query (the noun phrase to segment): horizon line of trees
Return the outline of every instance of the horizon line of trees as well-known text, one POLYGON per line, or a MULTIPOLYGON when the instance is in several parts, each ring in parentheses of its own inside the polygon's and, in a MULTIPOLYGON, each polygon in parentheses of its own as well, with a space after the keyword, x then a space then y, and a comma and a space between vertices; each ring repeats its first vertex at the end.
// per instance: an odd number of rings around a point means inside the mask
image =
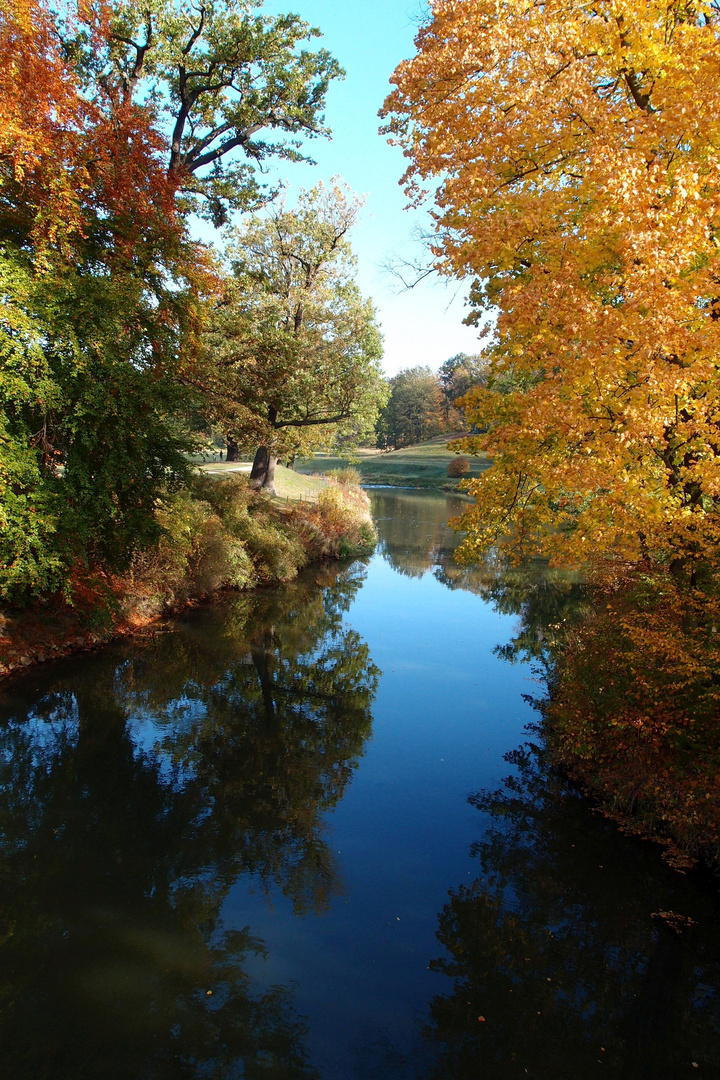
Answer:
POLYGON ((375 427, 376 447, 385 450, 395 450, 414 445, 445 433, 457 433, 466 429, 467 423, 461 399, 472 390, 487 385, 488 365, 484 354, 458 353, 444 362, 436 373, 428 366, 416 366, 404 369, 387 379, 389 395, 387 402, 380 411, 375 427))

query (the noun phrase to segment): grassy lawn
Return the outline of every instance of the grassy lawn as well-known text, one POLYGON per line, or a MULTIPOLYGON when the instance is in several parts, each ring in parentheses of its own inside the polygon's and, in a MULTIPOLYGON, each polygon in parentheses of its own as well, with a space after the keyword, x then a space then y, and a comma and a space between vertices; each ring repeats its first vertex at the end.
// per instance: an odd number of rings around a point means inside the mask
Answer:
POLYGON ((195 463, 200 471, 212 474, 221 475, 226 473, 241 472, 249 473, 252 465, 252 461, 240 462, 213 462, 212 460, 203 462, 197 455, 189 459, 195 463))
POLYGON ((318 493, 322 488, 326 486, 326 482, 322 477, 304 474, 288 469, 278 464, 276 468, 275 479, 275 485, 278 498, 284 501, 316 501, 318 493))
MULTIPOLYGON (((278 499, 283 502, 302 501, 316 501, 318 492, 326 485, 326 481, 320 476, 315 476, 290 470, 278 464, 276 468, 275 479, 275 485, 278 499)), ((239 472, 249 474, 251 467, 251 462, 228 463, 211 461, 204 464, 198 462, 198 468, 204 473, 220 477, 239 472)))
MULTIPOLYGON (((214 456, 215 460, 213 460, 213 453, 211 452, 188 454, 187 459, 191 462, 202 467, 202 466, 206 464, 211 467, 221 464, 226 464, 224 461, 221 463, 219 459, 219 450, 216 450, 214 456)), ((223 458, 225 454, 225 450, 223 448, 223 458)))
MULTIPOLYGON (((458 481, 447 476, 447 467, 456 455, 446 449, 448 441, 458 435, 443 435, 419 445, 392 452, 384 452, 373 449, 362 449, 358 451, 359 462, 351 461, 352 466, 360 472, 363 484, 375 484, 455 490, 458 481)), ((347 460, 323 454, 318 454, 311 458, 298 459, 298 470, 307 473, 324 473, 331 469, 342 468, 348 464, 347 460)), ((488 459, 470 457, 471 469, 469 476, 478 476, 489 464, 488 459)))
MULTIPOLYGON (((298 458, 295 472, 278 465, 276 471, 276 488, 278 497, 284 501, 315 500, 319 489, 323 484, 322 475, 330 470, 343 468, 349 464, 360 472, 362 484, 400 486, 452 491, 457 489, 458 481, 447 476, 447 466, 457 456, 447 449, 447 443, 458 434, 439 436, 422 444, 391 452, 385 452, 372 448, 358 449, 359 462, 321 453, 309 458, 298 458)), ((199 469, 210 474, 220 476, 239 471, 249 473, 251 461, 235 463, 205 461, 197 463, 199 469)), ((489 464, 487 457, 469 457, 471 464, 470 477, 478 476, 489 464)))

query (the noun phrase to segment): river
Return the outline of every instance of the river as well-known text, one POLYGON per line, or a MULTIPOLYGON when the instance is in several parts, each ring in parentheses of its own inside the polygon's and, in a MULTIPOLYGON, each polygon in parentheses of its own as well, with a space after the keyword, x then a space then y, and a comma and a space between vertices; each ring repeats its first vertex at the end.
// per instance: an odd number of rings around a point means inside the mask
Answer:
POLYGON ((547 624, 583 600, 576 582, 548 579, 542 568, 457 570, 447 520, 461 505, 454 497, 388 489, 372 493, 381 544, 369 562, 315 567, 284 588, 234 595, 175 620, 149 638, 41 667, 6 685, 0 699, 2 869, 0 873, 0 1075, 15 1080, 171 1080, 175 1078, 306 1080, 432 1080, 720 1077, 720 923, 716 892, 701 874, 679 874, 663 864, 660 847, 623 836, 547 767, 536 730, 547 624))

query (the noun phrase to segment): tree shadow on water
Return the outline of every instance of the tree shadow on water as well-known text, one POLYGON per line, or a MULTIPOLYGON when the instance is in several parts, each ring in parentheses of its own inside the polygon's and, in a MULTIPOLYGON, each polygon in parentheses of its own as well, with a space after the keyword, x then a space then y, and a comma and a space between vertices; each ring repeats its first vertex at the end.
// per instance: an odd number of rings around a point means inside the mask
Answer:
POLYGON ((590 812, 578 793, 551 768, 541 747, 528 744, 507 757, 514 770, 498 790, 474 794, 469 801, 485 817, 486 831, 471 849, 480 869, 472 884, 453 890, 439 917, 438 937, 447 952, 431 966, 453 980, 453 992, 433 998, 427 1036, 440 1050, 437 1080, 470 1080, 474 1077, 537 1078, 615 1077, 630 1080, 667 1080, 692 1075, 720 1077, 720 913, 713 889, 698 876, 682 876, 664 865, 655 846, 617 835, 616 827, 590 812))
POLYGON ((0 1074, 18 1080, 107 1080, 180 1078, 310 1080, 317 1075, 304 1050, 305 1024, 295 1011, 291 986, 266 986, 252 975, 266 950, 248 927, 226 927, 220 913, 228 892, 241 875, 288 896, 296 912, 322 911, 343 886, 324 836, 323 814, 340 799, 371 731, 370 707, 379 676, 364 642, 342 624, 342 614, 361 581, 361 570, 319 569, 285 589, 232 598, 223 606, 199 612, 147 645, 105 650, 94 657, 48 669, 16 683, 0 700, 0 1074))

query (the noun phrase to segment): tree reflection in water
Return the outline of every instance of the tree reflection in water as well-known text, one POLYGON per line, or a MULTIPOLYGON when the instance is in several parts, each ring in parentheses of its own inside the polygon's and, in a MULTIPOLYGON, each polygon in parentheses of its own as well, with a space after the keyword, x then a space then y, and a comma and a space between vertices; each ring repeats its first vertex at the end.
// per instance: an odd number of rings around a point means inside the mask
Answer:
MULTIPOLYGON (((661 863, 656 846, 618 839, 616 825, 589 814, 586 801, 559 775, 543 745, 528 744, 505 758, 515 769, 500 789, 472 795, 469 802, 483 814, 483 837, 471 850, 480 865, 476 881, 453 890, 439 917, 438 937, 447 952, 430 966, 454 980, 453 992, 433 999, 428 1036, 441 1055, 434 1075, 444 1080, 603 1077, 668 1080, 693 1074, 720 1077, 720 925, 716 894, 698 879, 682 878, 661 863)), ((553 675, 557 639, 563 640, 564 628, 588 618, 590 596, 573 575, 549 571, 540 560, 513 567, 491 554, 484 565, 463 568, 443 559, 434 574, 446 586, 480 593, 501 613, 520 616, 512 641, 495 649, 506 660, 531 660, 545 678, 553 675)))
POLYGON ((0 907, 3 935, 1 1072, 14 1078, 160 1078, 313 1078, 303 1047, 304 1025, 294 1012, 290 991, 280 986, 260 991, 246 972, 248 958, 264 951, 248 930, 227 932, 220 919, 221 904, 238 875, 249 874, 265 888, 280 887, 299 911, 323 909, 342 884, 323 836, 322 815, 339 800, 372 729, 370 707, 379 675, 360 636, 342 626, 342 614, 362 581, 362 568, 318 569, 284 589, 237 596, 140 648, 113 650, 36 675, 33 695, 20 684, 1 701, 2 785, 0 907))
POLYGON ((548 567, 547 560, 535 559, 517 564, 491 550, 482 562, 467 566, 458 565, 451 557, 443 560, 435 569, 435 577, 448 588, 469 591, 481 596, 500 614, 519 616, 518 626, 510 642, 497 646, 495 653, 511 663, 517 660, 539 661, 546 670, 553 664, 553 646, 565 627, 577 621, 587 607, 586 591, 579 574, 548 567))
POLYGON ((691 883, 660 863, 655 847, 632 841, 618 843, 615 826, 587 813, 586 803, 551 769, 541 748, 529 745, 507 757, 516 769, 499 790, 472 795, 470 801, 486 818, 483 837, 472 850, 480 865, 476 881, 453 891, 439 918, 438 938, 448 952, 431 966, 454 979, 453 993, 433 999, 428 1035, 441 1049, 437 1080, 468 1080, 472 1077, 535 1078, 622 1077, 634 1080, 667 1080, 692 1074, 694 1061, 706 1076, 720 1076, 720 928, 716 903, 700 882, 691 883))
POLYGON ((441 496, 422 491, 396 490, 391 493, 375 490, 372 494, 372 511, 379 538, 379 550, 383 557, 398 573, 411 578, 419 578, 441 562, 452 560, 452 553, 460 539, 447 524, 449 518, 460 513, 467 503, 455 495, 441 496))
POLYGON ((512 563, 494 551, 490 551, 482 563, 462 566, 454 562, 454 552, 460 538, 449 526, 448 519, 458 516, 468 503, 456 495, 439 496, 420 491, 405 491, 389 493, 374 491, 372 497, 373 513, 379 536, 381 553, 394 569, 405 576, 420 577, 431 571, 436 580, 449 589, 476 593, 501 613, 521 616, 518 629, 510 643, 498 647, 496 652, 509 662, 518 659, 539 661, 547 666, 551 661, 550 649, 563 625, 577 619, 587 605, 584 586, 579 574, 549 568, 546 560, 536 559, 520 564, 512 563))

